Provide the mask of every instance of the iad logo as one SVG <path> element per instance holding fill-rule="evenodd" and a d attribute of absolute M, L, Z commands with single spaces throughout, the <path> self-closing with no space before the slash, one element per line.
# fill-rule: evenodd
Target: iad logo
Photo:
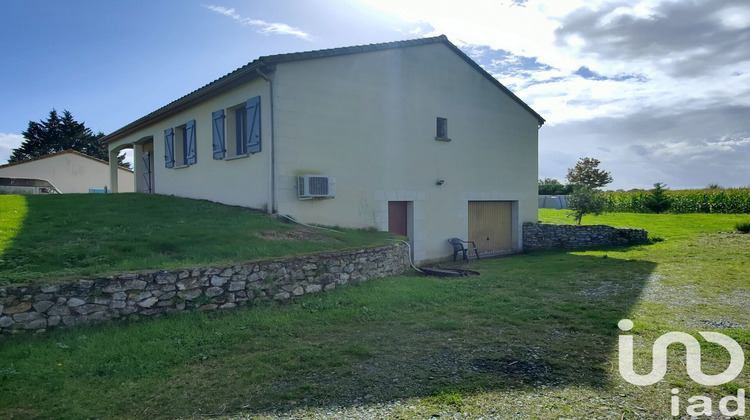
<path fill-rule="evenodd" d="M 619 335 L 619 370 L 622 377 L 631 384 L 642 386 L 652 385 L 665 377 L 667 366 L 667 349 L 670 344 L 680 343 L 685 346 L 687 354 L 686 367 L 688 375 L 693 381 L 706 386 L 714 386 L 724 384 L 734 379 L 742 372 L 744 365 L 744 354 L 742 349 L 736 341 L 726 335 L 715 332 L 698 332 L 707 341 L 721 345 L 728 350 L 731 358 L 729 367 L 722 373 L 714 375 L 705 375 L 701 369 L 701 351 L 699 342 L 693 336 L 680 332 L 670 332 L 658 337 L 653 346 L 652 371 L 645 375 L 636 374 L 633 369 L 633 335 Z M 630 331 L 633 327 L 633 321 L 624 319 L 618 322 L 618 327 L 623 331 Z"/>
<path fill-rule="evenodd" d="M 725 348 L 730 354 L 730 364 L 724 372 L 714 375 L 704 374 L 701 369 L 701 350 L 699 341 L 688 334 L 680 332 L 669 332 L 659 337 L 655 342 L 652 348 L 652 369 L 650 373 L 643 375 L 635 373 L 633 367 L 633 335 L 619 335 L 619 372 L 626 381 L 634 385 L 645 386 L 651 385 L 663 379 L 667 370 L 667 349 L 670 344 L 677 343 L 683 344 L 686 349 L 686 367 L 687 373 L 692 380 L 704 386 L 712 386 L 721 385 L 733 380 L 742 372 L 744 365 L 744 353 L 739 344 L 731 338 L 723 334 L 715 332 L 698 332 L 706 341 L 718 344 Z M 719 410 L 724 415 L 744 416 L 745 406 L 744 389 L 739 389 L 737 397 L 729 396 L 722 398 L 719 404 Z M 712 415 L 712 400 L 708 397 L 700 396 L 689 397 L 688 402 L 699 402 L 687 407 L 687 415 Z M 675 388 L 671 391 L 673 395 L 671 399 L 671 411 L 674 416 L 679 415 L 679 390 Z M 622 331 L 630 331 L 634 326 L 632 320 L 624 319 L 619 321 L 618 326 Z M 727 409 L 728 402 L 735 402 L 737 406 L 736 410 Z"/>

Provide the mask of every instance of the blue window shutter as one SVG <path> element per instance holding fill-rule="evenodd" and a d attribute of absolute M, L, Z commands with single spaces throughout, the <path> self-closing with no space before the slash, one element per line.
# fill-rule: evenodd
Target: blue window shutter
<path fill-rule="evenodd" d="M 260 108 L 260 96 L 257 96 L 247 101 L 246 105 L 247 125 L 246 135 L 247 153 L 256 153 L 261 151 L 261 131 Z"/>
<path fill-rule="evenodd" d="M 164 133 L 165 135 L 164 140 L 165 138 L 165 168 L 173 168 L 175 163 L 174 156 L 174 132 L 173 128 L 168 128 L 170 129 L 166 129 Z"/>
<path fill-rule="evenodd" d="M 185 129 L 186 133 L 185 163 L 189 165 L 197 162 L 196 134 L 195 125 L 195 120 L 191 120 L 186 123 Z"/>
<path fill-rule="evenodd" d="M 225 128 L 224 124 L 225 118 L 224 110 L 222 109 L 212 113 L 212 122 L 213 144 L 213 159 L 224 159 L 226 151 L 225 146 Z"/>

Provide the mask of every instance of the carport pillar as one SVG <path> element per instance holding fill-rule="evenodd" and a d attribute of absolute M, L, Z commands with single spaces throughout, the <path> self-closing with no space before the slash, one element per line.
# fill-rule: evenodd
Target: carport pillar
<path fill-rule="evenodd" d="M 111 150 L 109 152 L 109 167 L 110 189 L 112 193 L 118 193 L 118 159 L 119 151 Z"/>

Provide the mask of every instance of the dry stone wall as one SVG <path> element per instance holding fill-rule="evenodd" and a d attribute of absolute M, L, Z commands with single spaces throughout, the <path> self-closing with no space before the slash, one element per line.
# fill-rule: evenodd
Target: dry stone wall
<path fill-rule="evenodd" d="M 572 249 L 644 243 L 648 240 L 648 232 L 642 229 L 618 228 L 605 225 L 582 225 L 536 224 L 528 223 L 523 225 L 523 246 L 525 250 L 562 248 L 567 249 Z"/>
<path fill-rule="evenodd" d="M 190 309 L 209 310 L 234 307 L 264 300 L 284 300 L 305 294 L 334 289 L 340 286 L 402 273 L 409 268 L 409 255 L 407 246 L 401 243 L 355 251 L 317 254 L 303 257 L 273 260 L 221 267 L 211 267 L 188 270 L 156 271 L 123 274 L 118 276 L 56 284 L 0 287 L 0 332 L 15 332 L 23 330 L 44 331 L 51 328 L 122 318 L 134 319 Z"/>

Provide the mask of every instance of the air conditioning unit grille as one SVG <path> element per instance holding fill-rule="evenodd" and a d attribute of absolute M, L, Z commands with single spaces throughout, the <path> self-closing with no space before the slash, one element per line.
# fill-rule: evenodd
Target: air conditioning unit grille
<path fill-rule="evenodd" d="M 328 195 L 328 177 L 309 177 L 309 194 L 312 195 L 322 195 L 320 196 Z"/>
<path fill-rule="evenodd" d="M 309 200 L 315 198 L 334 198 L 336 193 L 335 178 L 322 175 L 304 175 L 298 177 L 298 183 L 297 187 L 298 193 L 298 198 L 301 200 Z"/>

